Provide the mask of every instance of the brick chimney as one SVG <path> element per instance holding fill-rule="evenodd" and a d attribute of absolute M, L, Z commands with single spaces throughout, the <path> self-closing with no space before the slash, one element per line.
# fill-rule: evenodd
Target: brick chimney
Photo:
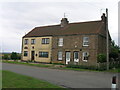
<path fill-rule="evenodd" d="M 101 17 L 102 21 L 106 23 L 107 17 L 106 18 L 105 13 L 103 13 L 103 15 Z"/>
<path fill-rule="evenodd" d="M 68 18 L 62 18 L 61 23 L 61 27 L 67 26 L 66 25 L 70 22 L 66 19 Z"/>

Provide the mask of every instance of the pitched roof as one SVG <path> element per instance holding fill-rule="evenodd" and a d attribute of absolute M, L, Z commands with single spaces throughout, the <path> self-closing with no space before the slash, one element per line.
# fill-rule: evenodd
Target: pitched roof
<path fill-rule="evenodd" d="M 81 34 L 96 34 L 101 33 L 102 35 L 104 31 L 101 31 L 102 27 L 103 29 L 104 23 L 104 22 L 100 20 L 99 21 L 95 21 L 83 22 L 74 23 L 70 23 L 66 26 L 65 27 L 61 27 L 60 25 L 43 26 L 44 27 L 35 27 L 34 29 L 24 36 L 25 37 L 32 37 L 47 36 L 62 35 L 66 35 Z"/>

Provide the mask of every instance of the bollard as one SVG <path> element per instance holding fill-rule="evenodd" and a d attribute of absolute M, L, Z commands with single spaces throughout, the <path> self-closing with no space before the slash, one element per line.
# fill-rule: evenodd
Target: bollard
<path fill-rule="evenodd" d="M 117 90 L 117 85 L 116 84 L 117 81 L 116 78 L 115 74 L 112 78 L 112 83 L 111 90 Z"/>

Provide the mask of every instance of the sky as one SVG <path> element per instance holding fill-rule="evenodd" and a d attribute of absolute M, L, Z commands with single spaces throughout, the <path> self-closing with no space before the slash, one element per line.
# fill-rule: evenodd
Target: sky
<path fill-rule="evenodd" d="M 102 13 L 105 13 L 105 9 L 108 8 L 108 26 L 112 40 L 114 40 L 117 45 L 118 43 L 118 1 L 120 0 L 58 0 L 18 0 L 11 0 L 11 2 L 7 0 L 0 0 L 0 50 L 3 52 L 16 52 L 20 53 L 21 52 L 22 42 L 22 37 L 34 28 L 40 26 L 53 25 L 60 24 L 60 20 L 64 17 L 64 13 L 65 13 L 65 17 L 68 18 L 68 19 L 70 23 L 77 22 L 93 21 L 97 20 L 101 20 L 101 17 Z"/>

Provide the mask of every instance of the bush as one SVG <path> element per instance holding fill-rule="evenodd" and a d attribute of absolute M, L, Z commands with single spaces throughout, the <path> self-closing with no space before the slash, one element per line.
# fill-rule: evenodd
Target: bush
<path fill-rule="evenodd" d="M 116 52 L 111 52 L 109 55 L 109 57 L 115 59 L 113 60 L 117 61 L 118 55 L 118 53 Z"/>
<path fill-rule="evenodd" d="M 2 58 L 2 59 L 9 60 L 10 58 L 6 53 Z"/>
<path fill-rule="evenodd" d="M 102 63 L 106 62 L 106 55 L 104 54 L 99 54 L 97 57 L 98 63 Z"/>
<path fill-rule="evenodd" d="M 73 68 L 86 69 L 93 70 L 97 70 L 99 69 L 95 66 L 91 66 L 93 65 L 90 66 L 84 65 L 76 65 L 68 64 L 67 67 L 69 68 Z"/>
<path fill-rule="evenodd" d="M 17 60 L 18 58 L 18 56 L 16 52 L 12 52 L 11 57 L 12 60 Z"/>
<path fill-rule="evenodd" d="M 101 71 L 106 70 L 106 64 L 102 63 L 98 64 L 101 65 L 99 67 L 97 66 L 89 65 L 91 66 L 83 65 L 77 65 L 69 64 L 65 67 L 69 68 L 73 68 L 84 69 L 93 70 L 97 70 Z"/>

